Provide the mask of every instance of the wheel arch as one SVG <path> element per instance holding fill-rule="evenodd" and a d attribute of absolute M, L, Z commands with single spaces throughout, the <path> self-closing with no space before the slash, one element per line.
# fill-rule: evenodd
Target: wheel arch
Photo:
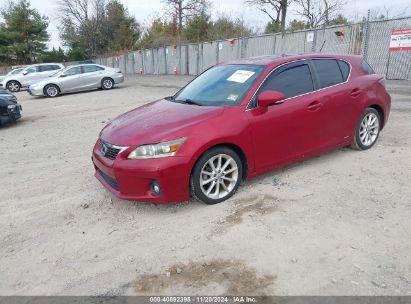
<path fill-rule="evenodd" d="M 385 114 L 383 109 L 379 104 L 375 103 L 371 103 L 368 107 L 376 110 L 380 116 L 381 120 L 380 119 L 381 126 L 380 130 L 381 129 L 384 127 L 385 123 Z"/>
<path fill-rule="evenodd" d="M 47 86 L 52 85 L 56 86 L 59 92 L 60 93 L 61 93 L 61 89 L 60 86 L 54 83 L 46 83 L 48 84 L 44 85 L 43 90 L 43 94 L 46 95 L 46 92 L 45 91 Z"/>
<path fill-rule="evenodd" d="M 100 84 L 102 88 L 103 86 L 103 81 L 106 79 L 110 79 L 113 83 L 113 87 L 115 84 L 115 82 L 113 78 L 109 76 L 105 76 L 101 79 Z"/>
<path fill-rule="evenodd" d="M 242 180 L 246 180 L 248 176 L 249 166 L 248 159 L 245 153 L 242 148 L 238 145 L 233 143 L 227 142 L 223 142 L 221 143 L 215 144 L 207 147 L 195 156 L 195 160 L 192 164 L 190 172 L 190 176 L 191 178 L 194 169 L 201 156 L 208 151 L 217 147 L 225 147 L 230 149 L 234 151 L 239 157 L 241 161 L 242 165 Z"/>
<path fill-rule="evenodd" d="M 22 85 L 20 81 L 13 79 L 9 79 L 11 80 L 8 80 L 6 84 L 6 89 L 7 87 L 7 85 L 11 82 L 17 82 L 20 86 L 21 88 L 22 86 Z"/>

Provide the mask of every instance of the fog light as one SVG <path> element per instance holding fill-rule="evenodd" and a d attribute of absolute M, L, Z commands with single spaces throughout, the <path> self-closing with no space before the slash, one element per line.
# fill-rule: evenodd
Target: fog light
<path fill-rule="evenodd" d="M 161 188 L 158 182 L 157 181 L 153 181 L 150 186 L 152 194 L 157 196 L 161 194 Z"/>

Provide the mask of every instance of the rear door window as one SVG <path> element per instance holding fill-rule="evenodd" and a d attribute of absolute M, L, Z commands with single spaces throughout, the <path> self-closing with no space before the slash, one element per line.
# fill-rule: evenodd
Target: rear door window
<path fill-rule="evenodd" d="M 262 86 L 260 93 L 267 90 L 274 90 L 282 93 L 288 98 L 294 97 L 300 95 L 314 91 L 314 87 L 310 70 L 309 66 L 305 63 L 292 63 L 281 67 L 270 76 Z"/>
<path fill-rule="evenodd" d="M 346 81 L 348 79 L 350 72 L 350 65 L 346 62 L 342 60 L 338 60 L 338 62 L 341 72 L 343 76 L 343 80 Z"/>
<path fill-rule="evenodd" d="M 51 71 L 61 69 L 61 67 L 57 65 L 43 65 L 41 66 L 40 67 L 40 71 L 42 72 L 47 71 Z"/>
<path fill-rule="evenodd" d="M 318 77 L 319 84 L 319 88 L 324 88 L 338 84 L 344 82 L 343 76 L 337 60 L 333 59 L 315 59 L 312 60 L 316 73 Z"/>
<path fill-rule="evenodd" d="M 102 68 L 94 65 L 86 65 L 82 67 L 83 69 L 83 73 L 88 73 L 100 71 L 105 69 Z"/>
<path fill-rule="evenodd" d="M 51 65 L 43 65 L 41 66 L 40 67 L 40 72 L 49 71 L 53 70 L 53 66 Z"/>

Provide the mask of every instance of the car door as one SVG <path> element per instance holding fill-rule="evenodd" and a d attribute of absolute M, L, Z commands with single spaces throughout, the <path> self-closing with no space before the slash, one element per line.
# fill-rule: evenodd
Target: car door
<path fill-rule="evenodd" d="M 43 76 L 46 77 L 47 77 L 54 74 L 59 70 L 63 68 L 62 67 L 58 65 L 43 65 L 41 68 L 41 69 L 43 72 Z"/>
<path fill-rule="evenodd" d="M 103 76 L 104 69 L 98 66 L 94 65 L 84 65 L 83 67 L 82 65 L 83 72 L 82 76 L 81 76 L 84 89 L 88 89 L 100 87 Z"/>
<path fill-rule="evenodd" d="M 33 81 L 31 82 L 35 82 L 43 79 L 46 78 L 54 72 L 53 69 L 54 68 L 50 65 L 40 65 L 37 73 L 33 74 Z"/>
<path fill-rule="evenodd" d="M 322 101 L 315 92 L 316 84 L 312 75 L 312 69 L 307 60 L 304 60 L 286 64 L 278 68 L 266 79 L 257 92 L 254 98 L 255 105 L 248 112 L 255 151 L 255 166 L 257 171 L 264 171 L 293 161 L 301 157 L 307 152 L 319 146 L 323 140 L 322 131 Z M 278 91 L 284 94 L 287 98 L 281 103 L 270 106 L 263 110 L 259 108 L 257 102 L 259 94 L 266 90 L 273 90 Z"/>
<path fill-rule="evenodd" d="M 76 66 L 71 68 L 70 68 L 62 74 L 59 77 L 59 86 L 62 91 L 65 92 L 75 91 L 80 89 L 82 85 L 81 77 L 82 71 L 80 66 Z"/>
<path fill-rule="evenodd" d="M 358 118 L 358 108 L 361 104 L 357 101 L 361 94 L 361 90 L 354 84 L 346 82 L 348 78 L 350 68 L 349 64 L 343 61 L 331 58 L 320 58 L 311 60 L 317 79 L 319 90 L 317 94 L 323 101 L 322 113 L 324 113 L 323 118 L 323 129 L 325 138 L 323 143 L 325 147 L 332 147 L 349 140 L 352 135 L 356 123 Z"/>

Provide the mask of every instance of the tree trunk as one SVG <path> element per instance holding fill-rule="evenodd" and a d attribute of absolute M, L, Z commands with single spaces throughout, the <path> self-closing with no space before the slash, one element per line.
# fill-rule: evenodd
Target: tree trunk
<path fill-rule="evenodd" d="M 179 0 L 178 3 L 178 31 L 181 32 L 182 28 L 183 18 L 183 14 L 182 1 L 184 0 Z"/>
<path fill-rule="evenodd" d="M 288 0 L 281 0 L 281 31 L 283 35 L 285 34 L 286 18 L 288 2 Z"/>
<path fill-rule="evenodd" d="M 328 25 L 329 23 L 329 8 L 328 1 L 326 0 L 324 0 L 325 8 L 325 24 Z"/>

